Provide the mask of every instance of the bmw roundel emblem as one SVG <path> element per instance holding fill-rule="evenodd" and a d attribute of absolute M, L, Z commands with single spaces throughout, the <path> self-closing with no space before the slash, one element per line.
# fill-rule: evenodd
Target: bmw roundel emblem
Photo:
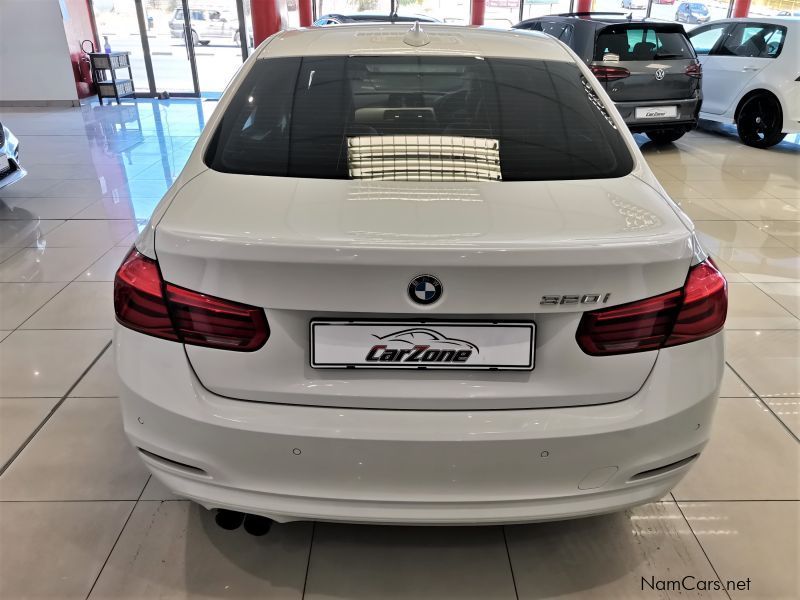
<path fill-rule="evenodd" d="M 660 68 L 655 71 L 655 79 L 659 81 L 663 80 L 665 76 L 665 71 Z"/>
<path fill-rule="evenodd" d="M 416 303 L 424 305 L 428 305 L 433 303 L 440 299 L 443 291 L 443 287 L 440 281 L 436 277 L 429 275 L 422 275 L 414 278 L 409 284 L 408 289 L 410 298 Z"/>

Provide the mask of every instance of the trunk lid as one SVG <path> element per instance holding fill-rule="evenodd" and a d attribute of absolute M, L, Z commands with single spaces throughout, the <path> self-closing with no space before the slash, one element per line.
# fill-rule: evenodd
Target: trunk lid
<path fill-rule="evenodd" d="M 584 306 L 539 304 L 543 295 L 610 294 L 607 306 L 629 302 L 681 287 L 692 257 L 690 234 L 667 201 L 633 175 L 620 179 L 547 182 L 461 183 L 364 182 L 237 175 L 206 171 L 181 189 L 156 229 L 156 252 L 165 281 L 187 288 L 265 308 L 272 335 L 260 351 L 245 353 L 186 346 L 187 355 L 202 384 L 214 393 L 246 400 L 326 406 L 401 409 L 479 409 L 520 408 L 603 403 L 627 398 L 640 388 L 652 368 L 657 352 L 597 358 L 582 353 L 574 337 Z M 532 371 L 454 371 L 314 369 L 310 366 L 309 332 L 311 319 L 448 319 L 530 321 L 536 322 L 535 367 Z M 411 303 L 406 286 L 421 273 L 439 277 L 446 291 L 441 301 L 429 307 Z"/>

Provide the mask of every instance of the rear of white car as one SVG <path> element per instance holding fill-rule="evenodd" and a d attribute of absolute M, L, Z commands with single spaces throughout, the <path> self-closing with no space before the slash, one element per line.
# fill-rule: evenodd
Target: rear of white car
<path fill-rule="evenodd" d="M 662 192 L 604 91 L 570 51 L 550 37 L 437 26 L 410 35 L 404 26 L 347 26 L 278 34 L 262 47 L 226 93 L 183 172 L 118 272 L 115 295 L 118 323 L 114 338 L 126 431 L 154 475 L 177 494 L 203 504 L 286 520 L 309 519 L 379 522 L 462 523 L 519 522 L 596 514 L 660 498 L 681 478 L 707 442 L 723 366 L 721 330 L 726 310 L 726 282 L 698 246 L 690 222 Z"/>

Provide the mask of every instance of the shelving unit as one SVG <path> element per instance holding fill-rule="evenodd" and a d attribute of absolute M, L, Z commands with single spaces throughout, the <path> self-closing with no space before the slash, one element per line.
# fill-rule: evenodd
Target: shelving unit
<path fill-rule="evenodd" d="M 102 106 L 104 98 L 115 98 L 118 105 L 122 97 L 135 96 L 133 78 L 131 69 L 129 52 L 112 52 L 110 53 L 89 53 L 93 79 L 97 88 L 98 98 Z M 117 78 L 116 71 L 127 67 L 128 78 Z M 105 72 L 110 72 L 110 80 Z"/>

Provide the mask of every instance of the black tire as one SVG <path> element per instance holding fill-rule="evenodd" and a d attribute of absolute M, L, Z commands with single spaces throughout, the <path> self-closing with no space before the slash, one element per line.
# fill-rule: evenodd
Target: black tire
<path fill-rule="evenodd" d="M 663 144 L 668 144 L 674 142 L 683 136 L 687 132 L 683 129 L 675 128 L 654 130 L 646 132 L 646 134 L 650 140 L 656 144 L 662 145 Z"/>
<path fill-rule="evenodd" d="M 736 122 L 739 137 L 744 144 L 752 147 L 765 149 L 774 146 L 783 140 L 786 134 L 781 132 L 783 121 L 782 111 L 779 101 L 771 95 L 765 94 L 758 94 L 748 99 L 739 110 Z"/>
<path fill-rule="evenodd" d="M 237 30 L 234 35 L 233 38 L 233 43 L 237 45 L 241 44 L 240 43 L 240 38 L 239 31 Z"/>
<path fill-rule="evenodd" d="M 194 47 L 198 47 L 200 44 L 200 40 L 199 36 L 196 31 L 192 30 L 191 33 L 191 37 L 192 43 Z"/>

